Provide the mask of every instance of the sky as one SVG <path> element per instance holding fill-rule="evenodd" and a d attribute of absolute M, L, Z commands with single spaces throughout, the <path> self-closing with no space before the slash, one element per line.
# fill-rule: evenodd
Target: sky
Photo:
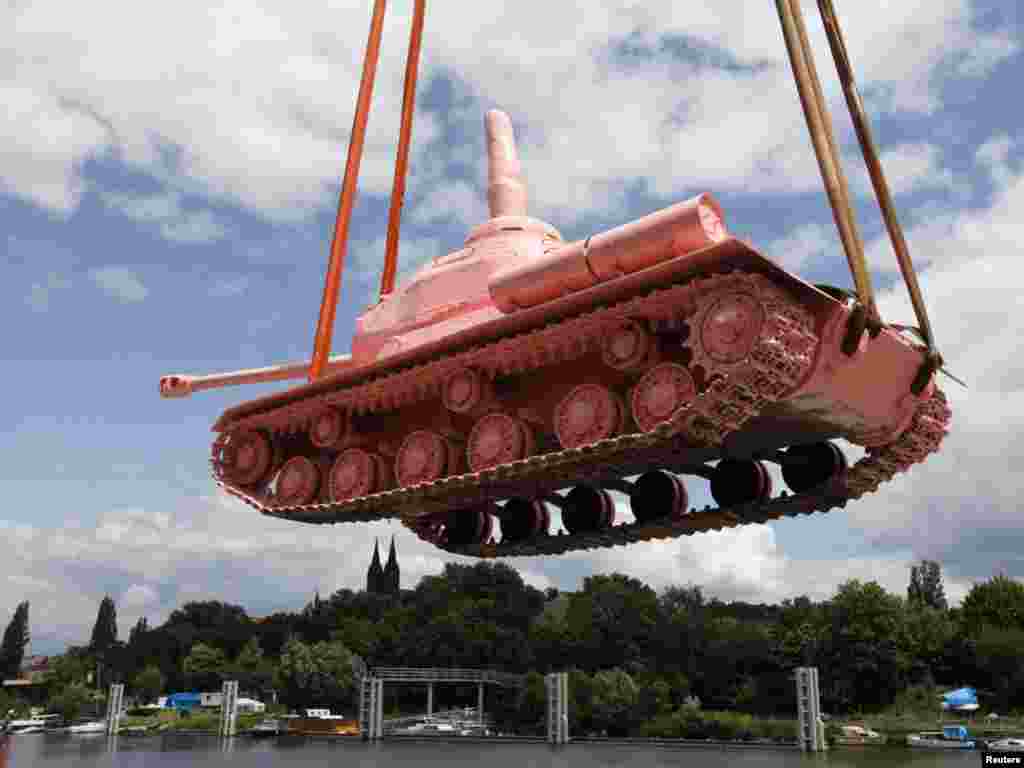
<path fill-rule="evenodd" d="M 362 587 L 374 539 L 396 537 L 405 588 L 451 561 L 392 521 L 356 526 L 307 526 L 266 518 L 218 493 L 208 474 L 210 426 L 224 409 L 276 386 L 240 387 L 168 402 L 158 397 L 158 378 L 167 373 L 203 373 L 309 359 L 370 16 L 370 2 L 181 1 L 164 5 L 14 0 L 0 8 L 0 335 L 0 471 L 6 502 L 0 510 L 0 622 L 28 599 L 35 654 L 87 641 L 103 595 L 115 598 L 122 637 L 141 615 L 154 625 L 187 600 L 216 599 L 241 604 L 254 616 L 301 608 L 314 593 Z M 1016 346 L 1024 324 L 1019 247 L 1024 231 L 1023 110 L 1016 94 L 1024 68 L 1020 7 L 1015 1 L 909 0 L 901 3 L 837 2 L 848 48 L 944 358 L 969 389 L 943 380 L 955 414 L 943 452 L 846 510 L 675 540 L 554 558 L 509 560 L 531 585 L 575 590 L 586 576 L 620 570 L 659 588 L 692 582 L 719 599 L 774 602 L 804 594 L 824 600 L 847 578 L 872 580 L 905 595 L 910 565 L 922 557 L 940 561 L 952 603 L 997 571 L 1023 578 L 1024 364 Z M 529 2 L 438 3 L 428 8 L 400 252 L 400 277 L 461 245 L 470 228 L 487 219 L 483 115 L 496 106 L 513 118 L 533 215 L 556 226 L 568 242 L 605 230 L 705 191 L 722 202 L 728 228 L 809 281 L 851 285 L 792 80 L 773 2 Z M 355 318 L 375 298 L 382 261 L 412 1 L 389 4 L 332 351 L 347 352 Z M 853 192 L 883 317 L 891 323 L 915 323 L 858 150 L 813 3 L 804 10 Z M 690 498 L 706 504 L 707 489 L 694 481 Z"/>

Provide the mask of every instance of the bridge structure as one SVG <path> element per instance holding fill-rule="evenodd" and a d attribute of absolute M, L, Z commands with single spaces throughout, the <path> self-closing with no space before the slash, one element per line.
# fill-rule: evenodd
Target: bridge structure
<path fill-rule="evenodd" d="M 427 716 L 433 715 L 435 686 L 439 684 L 476 684 L 478 692 L 477 717 L 482 724 L 484 717 L 484 686 L 490 684 L 506 687 L 517 687 L 523 684 L 525 676 L 488 669 L 454 668 L 383 667 L 368 668 L 360 659 L 354 662 L 356 675 L 359 680 L 359 711 L 360 731 L 364 739 L 377 740 L 385 736 L 385 731 L 409 721 L 415 721 L 418 717 L 392 719 L 385 722 L 383 715 L 383 691 L 385 683 L 396 685 L 425 685 L 427 694 Z"/>

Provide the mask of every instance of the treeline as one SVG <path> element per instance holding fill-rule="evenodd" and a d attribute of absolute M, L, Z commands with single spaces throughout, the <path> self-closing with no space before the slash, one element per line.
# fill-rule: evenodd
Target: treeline
<path fill-rule="evenodd" d="M 516 689 L 488 688 L 486 706 L 506 728 L 535 729 L 544 714 L 543 672 L 571 670 L 570 727 L 576 732 L 638 733 L 655 721 L 682 730 L 695 701 L 704 709 L 793 718 L 796 708 L 792 669 L 803 664 L 819 666 L 823 709 L 829 713 L 876 712 L 890 705 L 909 687 L 973 685 L 985 693 L 983 706 L 1005 712 L 1024 703 L 1024 585 L 1000 575 L 974 587 L 958 609 L 947 608 L 938 565 L 926 561 L 913 569 L 906 598 L 889 593 L 874 582 L 847 581 L 830 600 L 815 602 L 803 597 L 774 606 L 706 600 L 699 587 L 670 587 L 659 594 L 638 580 L 621 574 L 592 576 L 574 593 L 542 592 L 525 584 L 517 572 L 505 564 L 454 565 L 394 598 L 343 589 L 294 613 L 278 613 L 255 622 L 242 607 L 218 602 L 193 602 L 176 609 L 159 628 L 140 620 L 126 641 L 117 640 L 113 601 L 105 599 L 89 646 L 69 649 L 53 666 L 51 698 L 67 708 L 84 689 L 89 672 L 99 671 L 103 685 L 120 680 L 141 700 L 174 690 L 218 690 L 223 679 L 238 679 L 243 690 L 258 694 L 272 690 L 290 707 L 328 706 L 337 712 L 355 712 L 353 653 L 372 665 L 489 667 L 529 675 L 526 686 Z M 385 689 L 387 710 L 425 711 L 425 691 L 414 687 Z M 439 685 L 434 698 L 438 707 L 475 705 L 475 689 Z"/>

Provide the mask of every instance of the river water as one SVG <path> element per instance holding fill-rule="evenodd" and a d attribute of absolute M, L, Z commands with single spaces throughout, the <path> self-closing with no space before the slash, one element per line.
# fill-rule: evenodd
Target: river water
<path fill-rule="evenodd" d="M 487 768 L 579 768 L 601 766 L 623 768 L 692 766 L 702 768 L 778 768 L 785 766 L 825 766 L 832 768 L 885 768 L 908 765 L 948 767 L 980 764 L 980 753 L 971 751 L 938 751 L 880 747 L 842 748 L 815 755 L 773 748 L 682 746 L 662 747 L 613 744 L 579 743 L 556 747 L 535 743 L 500 743 L 428 741 L 368 743 L 346 740 L 261 741 L 240 737 L 222 742 L 216 736 L 170 735 L 143 737 L 70 736 L 61 734 L 27 734 L 10 738 L 6 768 L 29 766 L 116 766 L 120 768 L 235 765 L 253 768 L 268 766 L 339 766 L 361 768 L 477 768 L 486 762 Z"/>

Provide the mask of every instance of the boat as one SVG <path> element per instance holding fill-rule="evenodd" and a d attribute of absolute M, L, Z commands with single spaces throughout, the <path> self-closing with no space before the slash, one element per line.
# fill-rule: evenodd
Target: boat
<path fill-rule="evenodd" d="M 970 738 L 966 727 L 957 725 L 943 727 L 943 731 L 927 732 L 922 732 L 918 734 L 912 734 L 907 737 L 907 746 L 937 749 L 975 749 L 976 741 Z"/>
<path fill-rule="evenodd" d="M 329 709 L 307 709 L 304 716 L 287 718 L 287 732 L 292 734 L 307 735 L 360 735 L 359 722 L 340 715 L 332 715 Z"/>
<path fill-rule="evenodd" d="M 14 734 L 40 733 L 53 728 L 60 722 L 60 715 L 43 715 L 25 719 L 13 720 L 7 723 L 7 733 Z"/>
<path fill-rule="evenodd" d="M 986 743 L 985 749 L 989 751 L 1002 752 L 1024 752 L 1024 738 L 1014 737 L 1008 737 Z"/>
<path fill-rule="evenodd" d="M 884 743 L 885 738 L 882 734 L 864 726 L 854 725 L 845 725 L 840 727 L 840 735 L 836 737 L 835 743 L 841 745 L 850 745 L 873 744 Z"/>
<path fill-rule="evenodd" d="M 264 720 L 260 723 L 252 728 L 244 732 L 247 735 L 258 738 L 273 736 L 277 736 L 281 730 L 280 724 L 278 720 L 270 718 Z"/>
<path fill-rule="evenodd" d="M 89 721 L 72 725 L 65 729 L 69 734 L 86 734 L 105 733 L 107 729 L 107 725 L 106 721 Z"/>

